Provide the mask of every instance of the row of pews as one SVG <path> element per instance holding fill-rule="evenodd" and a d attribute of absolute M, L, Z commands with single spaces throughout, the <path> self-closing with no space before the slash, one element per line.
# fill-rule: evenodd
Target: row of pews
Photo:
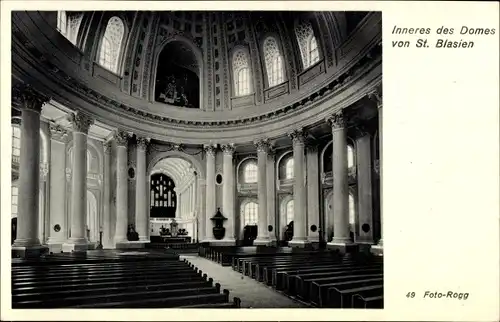
<path fill-rule="evenodd" d="M 52 254 L 36 260 L 28 260 L 12 259 L 12 305 L 13 309 L 50 308 L 231 308 L 240 307 L 240 299 L 236 298 L 229 303 L 229 291 L 224 289 L 191 263 L 179 260 L 179 256 L 171 253 L 150 250 L 129 252 L 109 251 L 90 251 L 83 255 L 74 254 Z"/>
<path fill-rule="evenodd" d="M 283 247 L 258 247 L 206 247 L 200 251 L 200 255 L 224 265 L 231 265 L 234 270 L 265 284 L 290 297 L 301 301 L 314 307 L 329 308 L 383 308 L 383 258 L 362 253 L 344 255 L 337 252 Z"/>

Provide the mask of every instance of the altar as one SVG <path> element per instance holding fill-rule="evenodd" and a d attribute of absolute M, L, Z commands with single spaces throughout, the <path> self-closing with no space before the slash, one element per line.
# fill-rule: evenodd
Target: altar
<path fill-rule="evenodd" d="M 190 223 L 183 220 L 178 221 L 174 218 L 175 219 L 160 219 L 152 220 L 151 225 L 151 232 L 150 239 L 152 243 L 171 244 L 192 243 L 193 241 L 192 233 L 189 228 L 194 228 Z"/>

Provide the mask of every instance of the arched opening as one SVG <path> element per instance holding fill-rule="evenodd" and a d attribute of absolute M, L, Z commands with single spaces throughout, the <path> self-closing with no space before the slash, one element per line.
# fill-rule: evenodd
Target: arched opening
<path fill-rule="evenodd" d="M 164 238 L 176 238 L 180 237 L 184 238 L 189 237 L 189 240 L 196 240 L 198 235 L 199 228 L 197 215 L 198 204 L 200 201 L 197 191 L 199 191 L 198 174 L 193 163 L 177 156 L 166 156 L 156 161 L 151 162 L 150 173 L 149 201 L 150 207 L 150 234 L 152 242 L 166 242 Z"/>
<path fill-rule="evenodd" d="M 200 108 L 200 66 L 195 54 L 190 47 L 183 42 L 176 40 L 166 44 L 159 56 L 155 82 L 155 90 L 154 97 L 155 101 L 174 105 L 189 108 Z"/>

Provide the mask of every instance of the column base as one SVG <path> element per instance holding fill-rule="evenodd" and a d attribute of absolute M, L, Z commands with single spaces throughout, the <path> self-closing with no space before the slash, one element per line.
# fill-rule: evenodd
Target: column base
<path fill-rule="evenodd" d="M 383 256 L 383 240 L 381 239 L 377 245 L 372 245 L 370 251 L 373 255 L 379 256 Z"/>
<path fill-rule="evenodd" d="M 117 242 L 116 245 L 116 249 L 141 249 L 145 248 L 146 242 L 142 241 L 138 240 L 140 241 L 129 241 Z"/>
<path fill-rule="evenodd" d="M 271 241 L 268 237 L 266 238 L 257 238 L 257 239 L 253 241 L 253 245 L 258 246 L 269 246 L 271 242 Z"/>
<path fill-rule="evenodd" d="M 288 246 L 292 247 L 301 248 L 305 248 L 310 246 L 311 244 L 312 243 L 304 238 L 300 238 L 302 239 L 292 239 L 292 240 L 288 242 Z"/>
<path fill-rule="evenodd" d="M 141 242 L 148 243 L 152 242 L 150 240 L 150 237 L 148 236 L 139 236 L 139 241 Z"/>
<path fill-rule="evenodd" d="M 62 244 L 62 251 L 66 253 L 77 252 L 87 252 L 88 248 L 88 243 L 85 241 L 84 243 L 70 240 L 67 242 Z"/>
<path fill-rule="evenodd" d="M 62 247 L 65 242 L 66 241 L 50 240 L 50 238 L 47 244 L 50 253 L 62 253 L 63 251 L 63 247 Z"/>
<path fill-rule="evenodd" d="M 352 242 L 350 238 L 343 238 L 345 237 L 336 238 L 334 237 L 332 241 L 327 243 L 327 249 L 339 251 L 341 253 L 345 253 L 354 252 L 358 250 L 358 245 Z"/>
<path fill-rule="evenodd" d="M 14 246 L 14 244 L 11 248 L 12 256 L 14 258 L 20 258 L 24 259 L 33 258 L 38 258 L 40 257 L 49 251 L 48 247 L 43 245 L 25 246 Z"/>

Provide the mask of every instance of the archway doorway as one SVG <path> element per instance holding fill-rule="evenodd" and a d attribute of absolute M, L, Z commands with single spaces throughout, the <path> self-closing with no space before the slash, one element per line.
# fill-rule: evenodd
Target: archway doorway
<path fill-rule="evenodd" d="M 183 158 L 175 156 L 166 156 L 153 163 L 149 173 L 150 177 L 149 197 L 150 211 L 150 238 L 152 243 L 167 243 L 167 238 L 176 242 L 182 241 L 193 241 L 197 239 L 197 234 L 198 228 L 196 219 L 199 200 L 197 193 L 198 189 L 197 172 L 193 163 Z"/>
<path fill-rule="evenodd" d="M 155 101 L 187 108 L 200 108 L 200 66 L 193 50 L 187 44 L 182 41 L 175 40 L 166 44 L 159 56 L 155 82 L 155 90 L 154 97 Z"/>

